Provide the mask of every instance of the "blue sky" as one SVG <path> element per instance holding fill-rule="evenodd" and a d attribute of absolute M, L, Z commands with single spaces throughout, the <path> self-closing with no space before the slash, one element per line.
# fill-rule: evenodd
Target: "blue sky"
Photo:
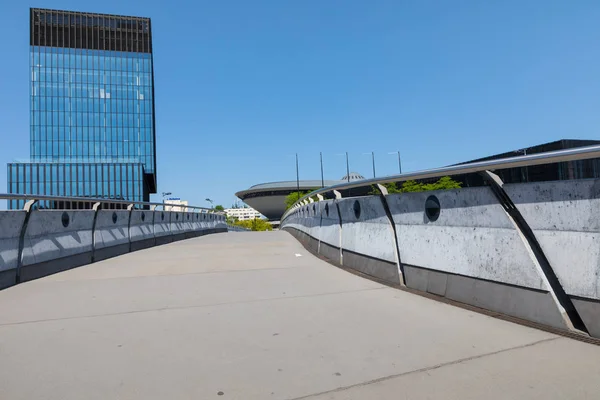
<path fill-rule="evenodd" d="M 351 170 L 371 176 L 371 159 L 367 152 L 375 151 L 378 175 L 397 173 L 397 161 L 389 152 L 401 150 L 405 172 L 435 167 L 562 138 L 599 139 L 600 115 L 600 27 L 600 1 L 510 0 L 500 1 L 462 0 L 279 1 L 210 1 L 105 0 L 101 1 L 41 0 L 34 3 L 5 1 L 0 6 L 2 57 L 0 64 L 0 165 L 0 191 L 6 190 L 6 162 L 29 157 L 28 78 L 28 6 L 152 17 L 154 42 L 159 191 L 167 191 L 201 206 L 207 196 L 227 206 L 235 201 L 234 193 L 256 183 L 295 179 L 295 152 L 300 153 L 300 179 L 320 178 L 319 151 L 323 151 L 326 179 L 337 179 L 346 174 L 344 152 L 349 151 Z"/>

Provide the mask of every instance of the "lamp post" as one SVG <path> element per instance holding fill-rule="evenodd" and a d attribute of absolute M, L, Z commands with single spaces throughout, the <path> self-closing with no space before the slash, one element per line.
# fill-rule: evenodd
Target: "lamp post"
<path fill-rule="evenodd" d="M 377 177 L 376 176 L 375 161 L 374 152 L 369 153 L 363 153 L 363 155 L 368 155 L 370 154 L 372 157 L 372 162 L 373 178 Z"/>
<path fill-rule="evenodd" d="M 295 154 L 296 160 L 296 166 L 297 184 L 297 201 L 298 201 L 300 197 L 299 182 L 299 166 L 298 157 L 298 153 Z"/>
<path fill-rule="evenodd" d="M 398 160 L 399 175 L 400 174 L 402 174 L 401 159 L 400 152 L 399 151 L 395 152 L 391 152 L 387 154 L 397 154 Z"/>
<path fill-rule="evenodd" d="M 323 165 L 323 161 L 322 152 L 320 152 L 320 159 L 321 173 L 321 177 L 322 189 L 324 186 L 324 180 Z"/>
<path fill-rule="evenodd" d="M 165 203 L 166 205 L 165 197 L 173 194 L 171 193 L 173 192 L 162 192 L 162 196 L 163 210 L 167 211 L 166 208 Z"/>

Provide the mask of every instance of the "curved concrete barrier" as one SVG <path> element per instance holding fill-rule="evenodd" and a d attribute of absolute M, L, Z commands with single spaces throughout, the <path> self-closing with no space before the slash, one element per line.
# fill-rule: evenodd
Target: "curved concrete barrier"
<path fill-rule="evenodd" d="M 136 209 L 128 210 L 40 210 L 32 209 L 28 211 L 8 211 L 0 212 L 0 289 L 6 288 L 22 281 L 26 281 L 129 252 L 200 235 L 228 231 L 223 215 L 143 210 Z"/>
<path fill-rule="evenodd" d="M 156 245 L 160 245 L 172 242 L 173 240 L 171 233 L 171 225 L 170 223 L 171 213 L 164 211 L 154 211 L 154 233 L 155 241 Z"/>
<path fill-rule="evenodd" d="M 590 334 L 600 338 L 600 218 L 598 218 L 600 209 L 600 180 L 592 179 L 588 180 L 547 182 L 505 185 L 504 189 L 529 225 L 556 275 L 565 291 L 570 297 Z"/>
<path fill-rule="evenodd" d="M 396 243 L 394 235 L 394 227 L 387 215 L 381 199 L 377 196 L 338 200 L 338 205 L 340 212 L 342 223 L 341 245 L 342 249 L 342 261 L 344 266 L 351 268 L 393 284 L 401 284 L 397 256 Z"/>
<path fill-rule="evenodd" d="M 16 280 L 18 263 L 18 259 L 20 235 L 22 230 L 26 215 L 26 211 L 1 211 L 0 214 L 0 240 L 0 288 L 2 288 L 13 285 Z"/>
<path fill-rule="evenodd" d="M 201 214 L 199 213 L 192 213 L 192 219 L 191 223 L 192 229 L 194 232 L 195 236 L 201 236 L 202 234 L 201 221 L 200 222 Z"/>
<path fill-rule="evenodd" d="M 170 223 L 170 231 L 172 236 L 172 240 L 175 241 L 181 240 L 187 238 L 185 237 L 184 218 L 184 212 L 168 212 L 171 214 Z"/>
<path fill-rule="evenodd" d="M 92 231 L 95 212 L 90 210 L 70 210 L 64 211 L 43 210 L 32 212 L 25 232 L 20 275 L 21 281 L 26 281 L 86 264 L 92 262 L 92 252 L 93 248 Z"/>
<path fill-rule="evenodd" d="M 129 217 L 130 211 L 118 210 L 99 210 L 96 219 L 96 225 L 94 235 L 94 261 L 98 261 L 129 252 Z"/>
<path fill-rule="evenodd" d="M 411 288 L 490 310 L 562 329 L 573 329 L 579 318 L 556 284 L 542 252 L 546 255 L 590 334 L 600 337 L 600 223 L 596 215 L 600 205 L 600 185 L 592 181 L 570 181 L 533 186 L 521 185 L 506 185 L 504 191 L 493 186 L 389 195 L 329 200 L 296 208 L 282 222 L 282 228 L 293 234 L 311 250 L 337 263 L 391 283 L 404 283 Z M 521 214 L 514 214 L 513 197 Z M 575 266 L 572 257 L 574 253 L 580 255 Z M 535 234 L 534 239 L 527 227 L 527 222 Z"/>
<path fill-rule="evenodd" d="M 146 248 L 151 247 L 155 245 L 154 229 L 153 218 L 154 212 L 146 210 L 132 210 L 131 212 L 129 230 L 129 238 L 131 243 L 130 250 L 135 251 Z"/>
<path fill-rule="evenodd" d="M 400 256 L 408 287 L 446 297 L 468 304 L 564 329 L 568 328 L 561 310 L 549 292 L 550 288 L 533 254 L 489 187 L 450 190 L 386 196 L 394 220 Z M 436 211 L 436 202 L 439 202 L 439 216 L 431 218 Z"/>

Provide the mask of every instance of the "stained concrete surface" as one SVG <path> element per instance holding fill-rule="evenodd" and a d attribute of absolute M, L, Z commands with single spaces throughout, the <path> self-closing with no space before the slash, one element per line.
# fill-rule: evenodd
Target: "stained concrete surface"
<path fill-rule="evenodd" d="M 516 398 L 573 399 L 595 399 L 600 390 L 600 348 L 479 314 L 393 289 L 345 272 L 310 255 L 290 234 L 282 231 L 267 233 L 231 233 L 205 236 L 135 252 L 0 291 L 0 398 L 5 399 L 345 399 L 512 399 Z"/>

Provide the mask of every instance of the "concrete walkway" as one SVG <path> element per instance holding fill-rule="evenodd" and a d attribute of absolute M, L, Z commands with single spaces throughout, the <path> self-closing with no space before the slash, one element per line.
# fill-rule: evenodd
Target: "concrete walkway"
<path fill-rule="evenodd" d="M 313 257 L 285 232 L 264 233 L 232 233 L 207 236 L 140 251 L 0 291 L 0 399 L 145 399 L 408 399 L 597 399 L 600 392 L 600 348 L 482 315 L 380 285 L 345 272 Z"/>

